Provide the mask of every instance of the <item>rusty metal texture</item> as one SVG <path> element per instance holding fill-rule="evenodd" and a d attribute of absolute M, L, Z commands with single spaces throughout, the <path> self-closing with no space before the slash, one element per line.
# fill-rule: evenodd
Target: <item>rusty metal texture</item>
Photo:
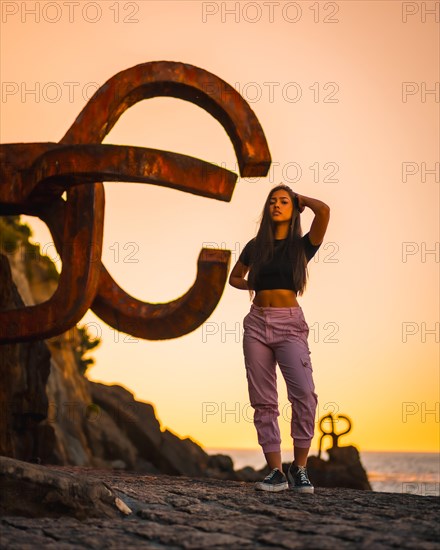
<path fill-rule="evenodd" d="M 189 101 L 203 108 L 221 123 L 232 141 L 242 177 L 266 176 L 271 162 L 268 146 L 259 121 L 247 103 L 234 88 L 213 74 L 194 66 L 176 62 L 161 61 L 141 64 L 116 74 L 95 93 L 59 143 L 25 143 L 0 145 L 0 215 L 26 214 L 39 217 L 48 225 L 62 261 L 62 270 L 56 292 L 49 300 L 41 304 L 0 312 L 0 344 L 46 338 L 60 334 L 76 324 L 90 308 L 102 319 L 115 329 L 141 338 L 154 340 L 175 338 L 195 330 L 211 315 L 221 298 L 229 271 L 230 251 L 203 248 L 198 256 L 196 281 L 182 297 L 166 303 L 147 303 L 130 296 L 113 279 L 101 262 L 105 199 L 103 181 L 148 183 L 223 201 L 231 200 L 237 177 L 234 173 L 204 161 L 176 153 L 145 148 L 102 144 L 103 140 L 125 110 L 141 100 L 158 96 L 169 96 Z M 66 201 L 61 197 L 66 191 Z"/>

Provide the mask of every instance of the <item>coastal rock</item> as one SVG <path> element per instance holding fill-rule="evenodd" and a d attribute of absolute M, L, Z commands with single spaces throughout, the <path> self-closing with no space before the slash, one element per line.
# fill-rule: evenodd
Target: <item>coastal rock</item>
<path fill-rule="evenodd" d="M 56 467 L 57 471 L 84 474 L 107 487 L 132 510 L 133 514 L 111 518 L 104 517 L 79 521 L 73 517 L 53 518 L 25 518 L 4 514 L 0 521 L 1 546 L 10 549 L 44 547 L 61 548 L 156 548 L 179 549 L 231 548 L 294 549 L 308 548 L 319 549 L 404 549 L 437 550 L 440 531 L 438 520 L 440 509 L 440 498 L 434 497 L 344 489 L 318 488 L 313 495 L 299 495 L 291 491 L 272 493 L 255 491 L 252 483 L 180 476 L 166 476 L 138 475 L 133 473 L 92 470 L 74 467 Z"/>
<path fill-rule="evenodd" d="M 155 472 L 150 468 L 138 469 L 138 452 L 135 446 L 128 436 L 120 429 L 115 421 L 107 411 L 94 404 L 89 407 L 89 413 L 88 418 L 85 424 L 85 433 L 87 441 L 94 458 L 94 462 L 97 467 L 103 467 L 110 466 L 115 469 L 122 469 L 135 470 L 153 473 Z"/>
<path fill-rule="evenodd" d="M 161 431 L 159 422 L 156 417 L 152 404 L 136 401 L 132 393 L 120 386 L 116 385 L 108 386 L 100 383 L 88 382 L 93 402 L 112 419 L 115 429 L 108 433 L 107 438 L 112 439 L 117 436 L 117 432 L 124 434 L 132 444 L 138 457 L 135 461 L 134 468 L 138 471 L 145 471 L 145 464 L 147 464 L 147 470 L 151 472 L 151 465 L 159 472 L 174 475 L 202 475 L 207 467 L 209 455 L 189 438 L 181 439 L 168 430 Z"/>
<path fill-rule="evenodd" d="M 80 519 L 95 517 L 108 517 L 115 518 L 119 515 L 118 510 L 127 515 L 131 512 L 126 504 L 103 483 L 82 475 L 59 471 L 5 457 L 0 457 L 0 515 L 34 517 L 55 517 L 70 516 Z"/>
<path fill-rule="evenodd" d="M 48 401 L 45 389 L 50 370 L 50 353 L 46 344 L 42 341 L 0 345 L 0 363 L 2 379 L 0 386 L 0 454 L 17 457 L 23 460 L 34 460 L 38 452 L 38 423 L 47 416 Z M 25 305 L 13 281 L 11 267 L 6 256 L 0 253 L 0 310 L 16 309 Z M 7 330 L 7 326 L 0 329 Z"/>
<path fill-rule="evenodd" d="M 355 489 L 371 490 L 371 486 L 369 482 L 367 474 L 361 462 L 358 450 L 353 446 L 343 446 L 339 447 L 333 447 L 327 450 L 329 456 L 329 460 L 325 461 L 315 456 L 310 456 L 307 463 L 307 467 L 310 479 L 316 486 L 323 487 L 343 487 Z"/>
<path fill-rule="evenodd" d="M 215 455 L 210 455 L 208 462 L 208 469 L 206 475 L 210 476 L 212 473 L 212 477 L 234 480 L 246 480 L 238 474 L 234 469 L 234 465 L 232 460 L 230 456 L 222 454 L 217 454 Z"/>

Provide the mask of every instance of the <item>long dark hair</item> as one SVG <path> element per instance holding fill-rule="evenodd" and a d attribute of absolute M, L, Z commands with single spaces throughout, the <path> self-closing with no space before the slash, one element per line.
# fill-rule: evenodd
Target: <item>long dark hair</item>
<path fill-rule="evenodd" d="M 293 208 L 292 217 L 283 253 L 288 255 L 289 261 L 292 265 L 294 289 L 297 289 L 297 294 L 302 295 L 306 289 L 308 274 L 307 261 L 302 241 L 302 233 L 300 217 L 297 200 L 295 194 L 291 188 L 283 184 L 279 184 L 272 189 L 269 194 L 264 205 L 260 220 L 260 226 L 257 234 L 255 238 L 255 244 L 253 260 L 250 269 L 248 279 L 249 288 L 253 289 L 260 270 L 263 264 L 270 261 L 273 257 L 274 249 L 274 236 L 275 224 L 270 215 L 270 201 L 273 195 L 276 191 L 283 190 L 287 192 L 292 202 Z"/>

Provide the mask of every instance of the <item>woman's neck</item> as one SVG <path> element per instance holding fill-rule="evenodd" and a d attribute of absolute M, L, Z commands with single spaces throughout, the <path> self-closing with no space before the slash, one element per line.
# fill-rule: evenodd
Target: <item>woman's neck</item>
<path fill-rule="evenodd" d="M 287 222 L 285 223 L 280 223 L 275 226 L 274 237 L 277 240 L 287 239 L 289 228 L 289 223 Z"/>

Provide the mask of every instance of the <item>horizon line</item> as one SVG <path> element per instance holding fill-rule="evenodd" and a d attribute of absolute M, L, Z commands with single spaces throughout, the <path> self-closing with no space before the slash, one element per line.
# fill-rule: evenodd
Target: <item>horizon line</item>
<path fill-rule="evenodd" d="M 365 452 L 388 453 L 406 453 L 429 454 L 440 454 L 440 450 L 405 450 L 383 449 L 366 449 L 360 450 L 357 446 L 353 445 L 360 453 Z M 235 451 L 247 451 L 260 452 L 263 454 L 262 450 L 259 448 L 246 448 L 232 447 L 210 446 L 203 446 L 202 448 L 205 450 L 212 450 Z M 293 449 L 289 448 L 281 448 L 281 452 L 289 452 Z M 318 452 L 318 449 L 311 448 L 310 453 L 314 452 Z M 326 453 L 329 449 L 321 450 L 322 453 Z"/>

